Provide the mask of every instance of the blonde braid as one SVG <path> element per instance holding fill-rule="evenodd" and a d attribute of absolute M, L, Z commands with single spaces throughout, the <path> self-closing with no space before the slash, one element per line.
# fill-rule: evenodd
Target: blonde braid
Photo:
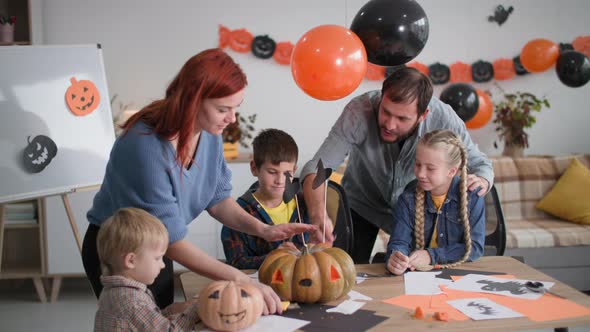
<path fill-rule="evenodd" d="M 424 231 L 424 209 L 425 193 L 423 189 L 419 186 L 416 187 L 415 202 L 415 228 L 414 232 L 416 245 L 417 250 L 425 248 Z"/>

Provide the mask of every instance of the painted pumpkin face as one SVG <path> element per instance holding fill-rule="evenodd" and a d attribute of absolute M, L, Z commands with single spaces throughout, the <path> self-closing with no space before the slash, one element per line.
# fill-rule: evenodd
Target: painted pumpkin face
<path fill-rule="evenodd" d="M 480 83 L 489 81 L 494 77 L 493 65 L 489 62 L 480 60 L 472 64 L 472 75 L 473 81 Z"/>
<path fill-rule="evenodd" d="M 273 57 L 276 62 L 283 65 L 289 65 L 291 60 L 291 57 L 294 46 L 291 42 L 279 42 L 276 46 L 275 53 L 274 51 Z"/>
<path fill-rule="evenodd" d="M 100 94 L 94 83 L 88 80 L 77 81 L 73 76 L 70 80 L 71 84 L 67 90 L 65 95 L 66 103 L 71 111 L 74 115 L 83 116 L 89 114 L 97 108 L 100 102 Z"/>
<path fill-rule="evenodd" d="M 208 327 L 218 331 L 235 331 L 246 328 L 256 322 L 263 312 L 264 304 L 263 296 L 257 287 L 252 284 L 242 283 L 238 283 L 230 281 L 215 281 L 211 283 L 200 292 L 197 311 L 200 318 Z"/>
<path fill-rule="evenodd" d="M 429 66 L 429 76 L 433 84 L 444 84 L 448 82 L 450 77 L 450 72 L 449 67 L 445 65 L 440 63 L 436 63 Z"/>
<path fill-rule="evenodd" d="M 271 58 L 275 52 L 276 44 L 274 40 L 266 35 L 261 35 L 263 36 L 258 36 L 253 39 L 251 48 L 252 52 L 257 58 L 266 59 Z"/>
<path fill-rule="evenodd" d="M 27 147 L 23 150 L 22 160 L 25 170 L 31 173 L 38 173 L 45 169 L 56 155 L 57 153 L 57 146 L 49 137 L 42 135 L 37 135 L 31 142 L 30 135 L 27 139 L 28 143 Z"/>
<path fill-rule="evenodd" d="M 259 271 L 259 280 L 273 288 L 282 300 L 293 301 L 300 303 L 328 302 L 347 294 L 355 284 L 356 272 L 352 258 L 344 251 L 338 248 L 328 248 L 322 244 L 314 245 L 309 245 L 301 251 L 293 251 L 282 249 L 277 249 L 268 254 Z"/>
<path fill-rule="evenodd" d="M 244 29 L 239 29 L 231 31 L 230 36 L 230 45 L 231 49 L 237 52 L 245 53 L 251 50 L 251 45 L 253 40 L 253 36 L 248 30 Z"/>

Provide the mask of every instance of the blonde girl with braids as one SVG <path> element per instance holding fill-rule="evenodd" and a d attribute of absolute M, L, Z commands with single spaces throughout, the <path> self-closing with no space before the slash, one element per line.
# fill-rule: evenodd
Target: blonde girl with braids
<path fill-rule="evenodd" d="M 460 138 L 451 130 L 436 130 L 423 135 L 417 144 L 414 171 L 416 179 L 408 184 L 393 210 L 393 223 L 391 236 L 388 245 L 386 265 L 387 269 L 394 274 L 401 275 L 408 269 L 427 270 L 433 268 L 446 268 L 458 265 L 468 260 L 473 261 L 482 256 L 485 236 L 485 200 L 477 194 L 478 190 L 469 191 L 467 187 L 467 153 Z"/>

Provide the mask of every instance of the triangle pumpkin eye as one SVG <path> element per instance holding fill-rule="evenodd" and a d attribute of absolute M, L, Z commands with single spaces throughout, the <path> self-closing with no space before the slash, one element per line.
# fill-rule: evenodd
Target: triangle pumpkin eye
<path fill-rule="evenodd" d="M 73 101 L 76 97 L 76 95 L 75 94 L 71 94 L 71 98 Z"/>
<path fill-rule="evenodd" d="M 340 273 L 337 270 L 332 264 L 330 267 L 330 281 L 332 281 L 333 282 L 338 280 L 341 279 Z"/>
<path fill-rule="evenodd" d="M 282 284 L 284 281 L 283 276 L 281 270 L 277 270 L 273 273 L 271 283 L 276 284 Z"/>
<path fill-rule="evenodd" d="M 208 298 L 213 299 L 219 299 L 219 291 L 217 291 L 219 290 L 215 291 L 211 294 L 208 297 Z"/>

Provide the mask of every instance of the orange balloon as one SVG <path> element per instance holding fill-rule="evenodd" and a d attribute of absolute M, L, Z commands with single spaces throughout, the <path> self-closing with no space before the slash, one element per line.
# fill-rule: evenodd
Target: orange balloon
<path fill-rule="evenodd" d="M 547 39 L 535 39 L 528 42 L 523 48 L 520 55 L 520 59 L 523 66 L 526 69 L 530 72 L 542 72 L 548 69 L 555 64 L 559 56 L 559 45 Z"/>
<path fill-rule="evenodd" d="M 476 89 L 479 101 L 479 106 L 478 110 L 473 118 L 466 122 L 467 128 L 472 129 L 476 129 L 480 128 L 484 126 L 489 122 L 492 117 L 493 111 L 493 104 L 489 95 L 486 93 L 478 89 Z"/>
<path fill-rule="evenodd" d="M 308 95 L 319 100 L 334 100 L 342 98 L 354 91 L 362 81 L 367 70 L 367 55 L 362 41 L 351 31 L 345 27 L 334 25 L 321 25 L 310 30 L 301 37 L 294 47 L 291 63 L 292 75 L 297 85 Z"/>

